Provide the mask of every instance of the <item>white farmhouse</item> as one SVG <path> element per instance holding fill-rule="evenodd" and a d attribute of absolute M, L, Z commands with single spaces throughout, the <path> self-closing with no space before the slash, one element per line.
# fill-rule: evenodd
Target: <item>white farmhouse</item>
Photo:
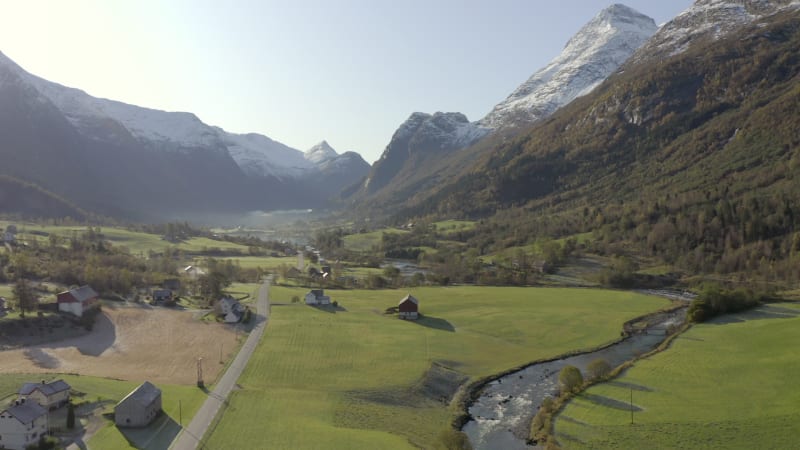
<path fill-rule="evenodd" d="M 309 305 L 331 305 L 331 298 L 324 294 L 324 290 L 320 289 L 315 289 L 307 293 L 305 297 L 305 303 Z"/>
<path fill-rule="evenodd" d="M 144 427 L 154 420 L 162 408 L 162 398 L 160 389 L 146 381 L 130 393 L 117 404 L 114 409 L 114 419 L 117 426 L 130 427 Z"/>
<path fill-rule="evenodd" d="M 62 292 L 57 294 L 57 301 L 59 311 L 72 313 L 76 316 L 81 317 L 84 312 L 93 307 L 99 305 L 99 300 L 98 295 L 90 286 L 86 285 L 81 287 Z"/>
<path fill-rule="evenodd" d="M 46 435 L 48 428 L 48 417 L 47 410 L 34 402 L 28 402 L 23 399 L 21 400 L 16 400 L 14 404 L 4 409 L 0 410 L 0 448 L 18 450 L 24 450 L 27 446 L 37 443 L 42 435 Z"/>
<path fill-rule="evenodd" d="M 34 402 L 47 409 L 51 410 L 59 407 L 65 404 L 69 401 L 70 385 L 61 379 L 48 383 L 44 381 L 40 383 L 25 383 L 18 392 L 18 399 Z"/>

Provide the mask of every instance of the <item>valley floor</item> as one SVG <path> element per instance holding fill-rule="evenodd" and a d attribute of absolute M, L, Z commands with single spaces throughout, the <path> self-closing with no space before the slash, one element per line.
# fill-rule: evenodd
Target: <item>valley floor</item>
<path fill-rule="evenodd" d="M 319 448 L 322 442 L 327 449 L 387 448 L 435 448 L 441 432 L 447 429 L 454 412 L 447 401 L 462 381 L 486 376 L 539 359 L 601 344 L 618 338 L 623 321 L 668 305 L 664 299 L 628 292 L 588 289 L 461 287 L 413 288 L 410 293 L 419 299 L 423 318 L 418 321 L 403 321 L 385 312 L 409 292 L 402 290 L 326 290 L 339 307 L 317 308 L 290 301 L 293 295 L 303 296 L 305 290 L 273 286 L 270 292 L 272 305 L 269 327 L 239 382 L 241 389 L 233 393 L 218 425 L 206 439 L 207 448 Z"/>

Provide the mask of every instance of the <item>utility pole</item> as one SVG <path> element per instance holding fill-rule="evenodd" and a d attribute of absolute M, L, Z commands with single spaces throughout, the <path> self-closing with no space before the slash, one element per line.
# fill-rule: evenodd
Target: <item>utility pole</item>
<path fill-rule="evenodd" d="M 633 388 L 631 385 L 630 392 L 630 403 L 631 421 L 631 425 L 634 424 L 634 418 L 633 399 Z"/>
<path fill-rule="evenodd" d="M 199 388 L 203 388 L 204 386 L 202 367 L 202 357 L 198 357 L 197 360 L 197 385 Z"/>
<path fill-rule="evenodd" d="M 220 364 L 223 364 L 223 343 L 220 343 L 220 355 L 219 360 Z"/>

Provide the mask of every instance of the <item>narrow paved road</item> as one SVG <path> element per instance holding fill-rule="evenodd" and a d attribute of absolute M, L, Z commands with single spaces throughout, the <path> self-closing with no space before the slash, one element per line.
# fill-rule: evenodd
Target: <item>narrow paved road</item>
<path fill-rule="evenodd" d="M 267 277 L 260 289 L 257 304 L 257 324 L 250 333 L 246 341 L 233 361 L 190 423 L 186 426 L 169 448 L 175 450 L 194 450 L 198 447 L 202 438 L 219 412 L 221 407 L 227 400 L 239 377 L 246 366 L 262 335 L 267 324 L 269 311 L 269 300 L 268 295 L 271 279 Z"/>

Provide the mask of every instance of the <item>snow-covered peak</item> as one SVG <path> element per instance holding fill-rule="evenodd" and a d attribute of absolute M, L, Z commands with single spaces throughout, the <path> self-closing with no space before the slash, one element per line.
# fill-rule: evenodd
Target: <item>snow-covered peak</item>
<path fill-rule="evenodd" d="M 254 176 L 296 177 L 314 169 L 314 164 L 308 161 L 303 157 L 303 153 L 298 150 L 273 140 L 266 136 L 254 133 L 244 134 L 230 133 L 215 127 L 218 134 L 233 159 L 246 174 Z"/>
<path fill-rule="evenodd" d="M 381 159 L 385 158 L 385 154 L 393 147 L 393 143 L 410 140 L 431 142 L 436 140 L 439 148 L 464 148 L 486 135 L 490 130 L 475 123 L 471 123 L 463 113 L 457 112 L 438 112 L 431 114 L 415 112 L 398 128 Z M 410 147 L 414 147 L 413 142 Z"/>
<path fill-rule="evenodd" d="M 323 140 L 306 151 L 304 155 L 305 159 L 315 164 L 320 164 L 326 161 L 337 158 L 338 154 L 325 140 Z"/>
<path fill-rule="evenodd" d="M 576 98 L 590 92 L 613 72 L 656 32 L 657 27 L 653 19 L 621 4 L 614 4 L 599 13 L 568 41 L 563 51 L 545 67 L 536 72 L 478 123 L 483 126 L 496 129 L 528 124 L 548 116 Z"/>
<path fill-rule="evenodd" d="M 663 25 L 647 44 L 638 50 L 631 60 L 635 62 L 668 57 L 684 52 L 696 39 L 709 37 L 713 39 L 719 39 L 735 29 L 752 22 L 760 18 L 774 14 L 790 8 L 800 8 L 800 0 L 697 0 L 694 4 L 682 12 L 672 20 Z"/>

